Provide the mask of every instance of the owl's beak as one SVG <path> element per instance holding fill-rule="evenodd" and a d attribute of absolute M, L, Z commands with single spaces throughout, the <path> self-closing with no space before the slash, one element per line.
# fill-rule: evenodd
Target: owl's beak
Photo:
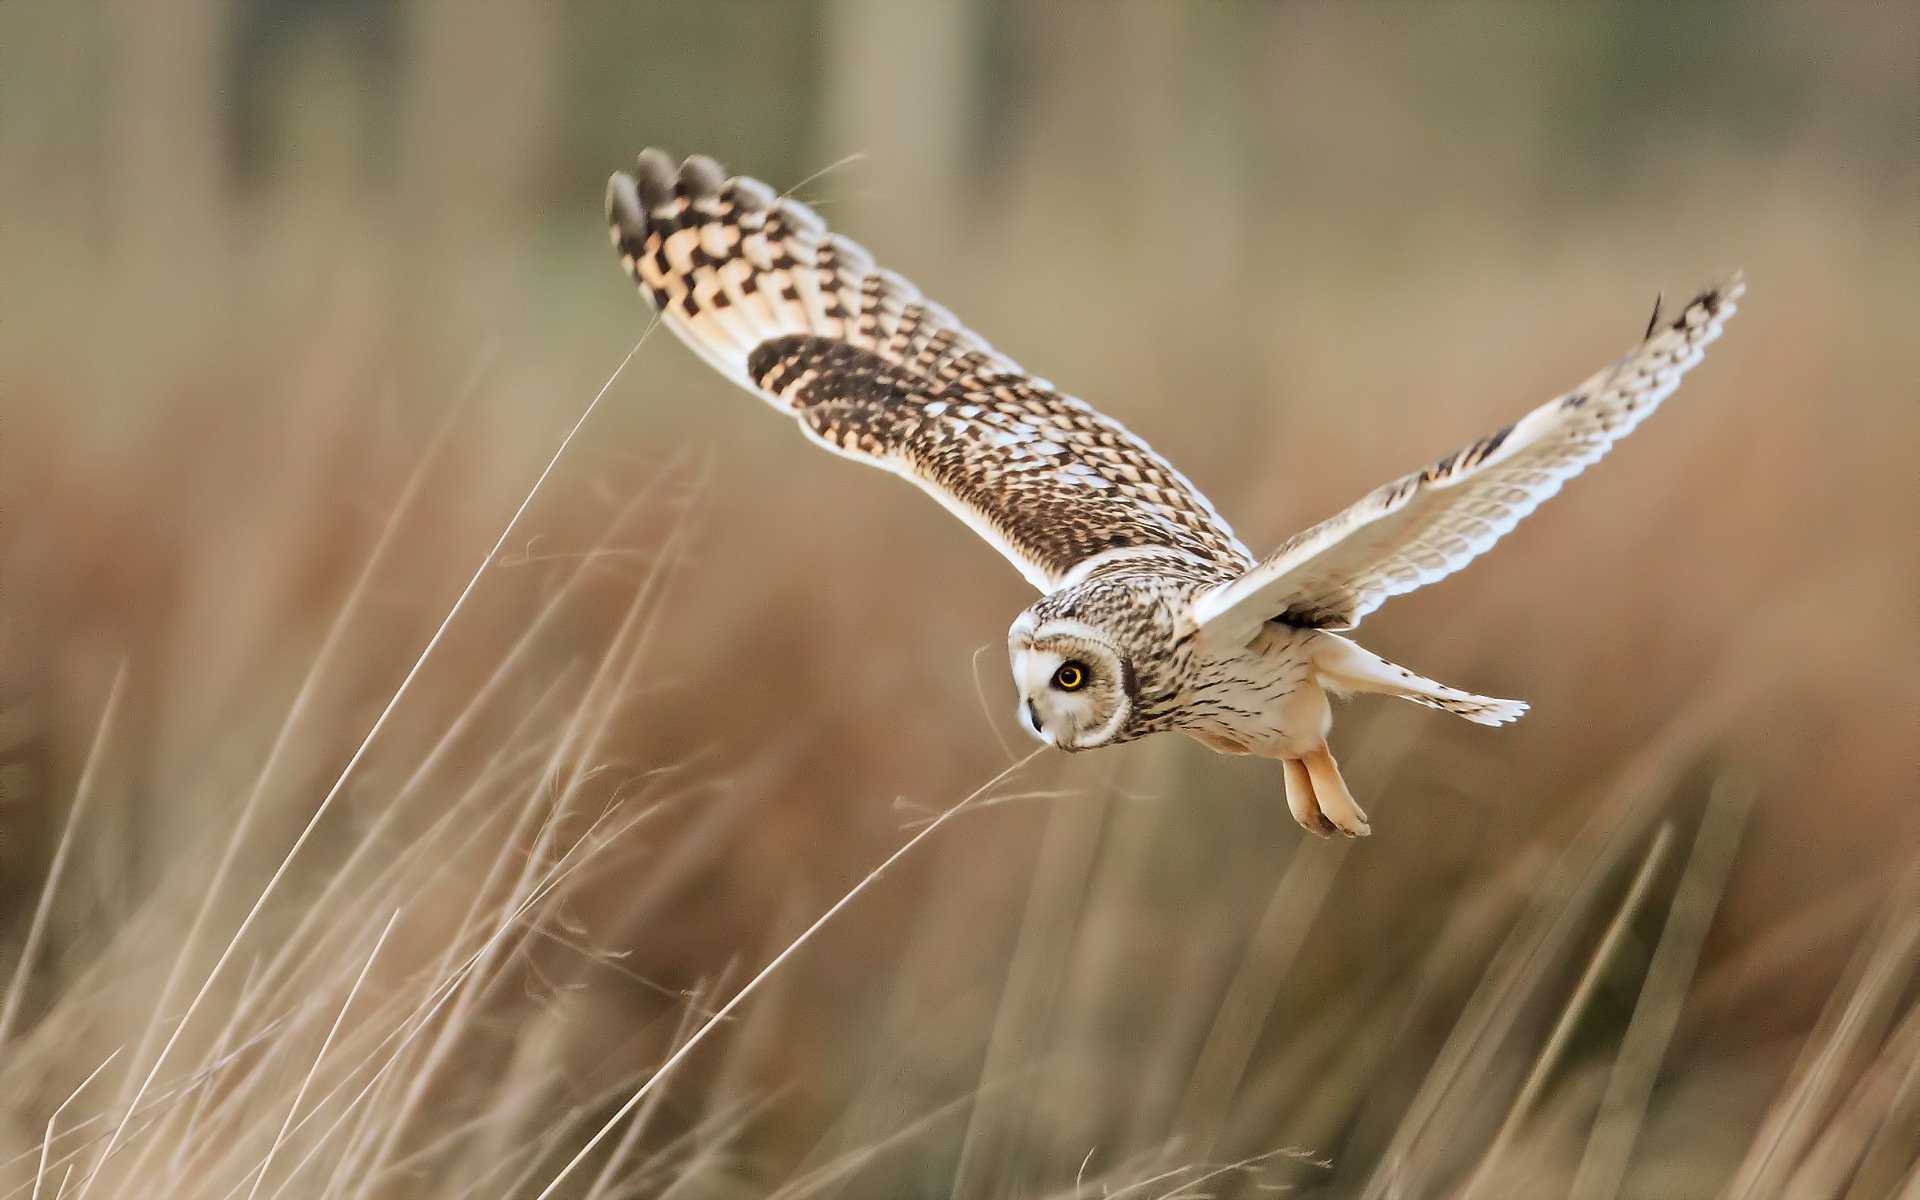
<path fill-rule="evenodd" d="M 1053 739 L 1042 730 L 1032 699 L 1026 699 L 1019 708 L 1018 716 L 1025 728 L 1038 740 L 1048 745 L 1054 745 Z"/>

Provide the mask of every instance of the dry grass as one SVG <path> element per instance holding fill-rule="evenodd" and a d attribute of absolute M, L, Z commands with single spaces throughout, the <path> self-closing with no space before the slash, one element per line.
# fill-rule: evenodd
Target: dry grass
<path fill-rule="evenodd" d="M 904 221 L 921 185 L 888 173 L 889 131 L 808 192 L 1015 354 L 1118 413 L 1188 469 L 1257 544 L 1508 417 L 1625 346 L 1652 295 L 1744 265 L 1753 290 L 1728 335 L 1661 417 L 1460 580 L 1393 604 L 1365 629 L 1370 645 L 1446 680 L 1535 702 L 1527 721 L 1494 734 L 1384 702 L 1343 709 L 1336 738 L 1377 834 L 1352 846 L 1302 838 L 1269 771 L 1168 740 L 1086 757 L 1019 759 L 998 646 L 1020 583 L 932 506 L 806 447 L 662 337 L 647 340 L 564 453 L 555 453 L 641 324 L 571 179 L 557 213 L 277 166 L 249 186 L 156 180 L 172 222 L 95 233 L 72 197 L 114 209 L 91 174 L 9 174 L 0 363 L 0 1197 L 1173 1196 L 1891 1196 L 1920 1171 L 1920 811 L 1912 783 L 1920 581 L 1913 167 L 1846 160 L 1805 132 L 1758 149 L 1706 120 L 1618 152 L 1616 194 L 1563 204 L 1597 166 L 1444 171 L 1417 195 L 1361 171 L 1449 130 L 1469 158 L 1533 136 L 1489 116 L 1422 117 L 1385 65 L 1325 76 L 1379 37 L 1376 20 L 1248 13 L 1230 31 L 1288 69 L 1200 95 L 1152 51 L 1166 18 L 1136 11 L 1099 51 L 1151 81 L 1101 125 L 1113 85 L 1079 58 L 1034 82 L 988 194 Z M 508 177 L 531 151 L 480 137 L 427 81 L 408 102 L 442 179 L 461 162 Z M 1815 71 L 1789 111 L 1816 134 L 1867 112 L 1869 86 Z M 427 63 L 564 37 L 517 9 Z M 1882 67 L 1867 18 L 1819 44 L 1864 82 Z M 1734 58 L 1750 69 L 1803 29 L 1777 13 Z M 1353 137 L 1330 145 L 1304 100 L 1345 105 Z M 1279 148 L 1322 173 L 1282 182 L 1247 147 Z M 1188 178 L 1222 179 L 1198 224 L 1178 223 Z M 309 149 L 353 121 L 316 102 Z M 1513 51 L 1566 53 L 1582 31 Z"/>

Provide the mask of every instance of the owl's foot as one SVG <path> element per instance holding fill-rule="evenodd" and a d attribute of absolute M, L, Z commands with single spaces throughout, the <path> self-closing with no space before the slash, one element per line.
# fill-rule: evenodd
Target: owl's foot
<path fill-rule="evenodd" d="M 1296 820 L 1310 832 L 1325 838 L 1337 831 L 1349 837 L 1365 836 L 1371 832 L 1368 820 L 1351 795 L 1330 752 L 1323 746 L 1299 759 L 1282 759 L 1288 805 Z"/>
<path fill-rule="evenodd" d="M 1283 759 L 1286 798 L 1290 811 L 1298 823 L 1309 832 L 1321 837 L 1328 837 L 1335 831 L 1332 823 L 1325 818 L 1316 801 L 1310 777 L 1302 761 L 1295 759 Z"/>

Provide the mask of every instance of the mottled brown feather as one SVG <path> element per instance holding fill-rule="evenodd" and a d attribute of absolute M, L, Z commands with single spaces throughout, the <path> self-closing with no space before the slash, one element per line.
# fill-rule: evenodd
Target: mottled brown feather
<path fill-rule="evenodd" d="M 622 262 L 671 329 L 721 372 L 791 415 L 822 446 L 901 475 L 931 494 L 999 549 L 1043 592 L 1085 573 L 1090 559 L 1110 551 L 1160 550 L 1206 563 L 1227 579 L 1253 565 L 1253 559 L 1202 494 L 1125 427 L 1026 373 L 901 277 L 877 268 L 864 248 L 828 231 L 811 209 L 748 178 L 726 179 L 710 159 L 692 158 L 677 168 L 658 150 L 641 155 L 633 175 L 616 174 L 608 185 L 608 214 Z"/>

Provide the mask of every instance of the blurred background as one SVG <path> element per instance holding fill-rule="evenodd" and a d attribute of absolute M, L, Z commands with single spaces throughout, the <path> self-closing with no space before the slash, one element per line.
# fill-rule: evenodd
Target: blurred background
<path fill-rule="evenodd" d="M 364 1196 L 1887 1196 L 1915 1186 L 1920 1131 L 1920 551 L 1920 21 L 1911 5 L 1314 5 L 875 0 L 570 3 L 428 0 L 13 0 L 0 21 L 0 1196 Z M 606 246 L 603 181 L 646 145 L 703 154 L 800 196 L 1016 359 L 1139 430 L 1208 492 L 1256 552 L 1574 384 L 1637 340 L 1653 307 L 1744 269 L 1743 310 L 1666 410 L 1464 575 L 1385 607 L 1362 631 L 1375 651 L 1460 687 L 1533 702 L 1524 722 L 1495 732 L 1375 698 L 1341 708 L 1333 741 L 1376 834 L 1354 845 L 1312 840 L 1288 819 L 1277 770 L 1173 738 L 1024 765 L 1003 640 L 1027 586 L 957 522 L 896 481 L 827 456 L 659 332 L 616 374 L 648 316 Z M 721 1021 L 715 1010 L 928 820 L 989 789 L 849 903 Z M 546 477 L 547 462 L 611 375 L 605 396 Z"/>

